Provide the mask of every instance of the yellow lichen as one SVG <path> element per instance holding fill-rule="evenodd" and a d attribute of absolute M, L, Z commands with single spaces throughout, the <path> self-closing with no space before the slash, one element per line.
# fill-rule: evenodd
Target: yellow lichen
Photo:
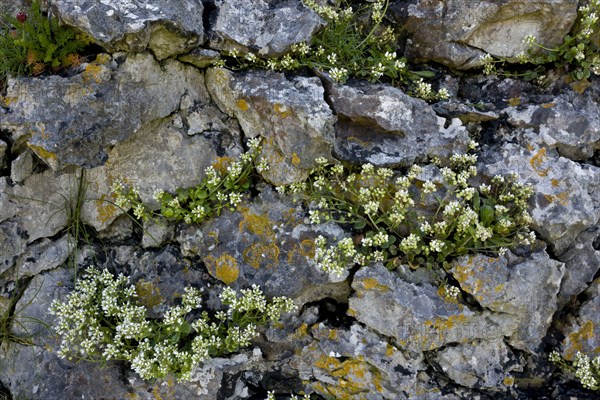
<path fill-rule="evenodd" d="M 95 204 L 98 216 L 97 217 L 100 222 L 105 223 L 111 220 L 119 213 L 120 209 L 111 203 L 116 200 L 117 195 L 111 192 L 110 198 L 111 198 L 110 202 L 106 200 L 106 194 L 102 194 L 99 198 L 95 200 L 94 204 Z"/>
<path fill-rule="evenodd" d="M 287 117 L 292 114 L 292 112 L 289 108 L 288 106 L 282 104 L 276 103 L 274 105 L 274 109 L 280 116 L 283 119 Z"/>
<path fill-rule="evenodd" d="M 239 275 L 239 270 L 236 259 L 228 254 L 223 254 L 216 260 L 211 254 L 205 259 L 209 272 L 216 278 L 220 280 L 226 284 L 230 284 L 236 281 Z"/>
<path fill-rule="evenodd" d="M 585 342 L 590 341 L 594 338 L 594 326 L 593 321 L 589 320 L 582 324 L 579 330 L 570 334 L 568 347 L 564 351 L 564 356 L 566 360 L 572 361 L 575 356 L 577 352 L 586 353 L 584 346 Z"/>
<path fill-rule="evenodd" d="M 253 214 L 254 213 L 243 212 L 244 219 L 239 223 L 239 231 L 241 232 L 246 231 L 262 238 L 263 239 L 270 239 L 274 238 L 273 223 L 266 214 L 261 215 Z"/>
<path fill-rule="evenodd" d="M 57 156 L 55 153 L 48 151 L 42 147 L 37 145 L 35 145 L 28 143 L 27 145 L 37 156 L 46 161 L 53 161 L 57 160 Z"/>
<path fill-rule="evenodd" d="M 316 367 L 325 371 L 333 377 L 337 381 L 333 384 L 318 382 L 315 386 L 316 390 L 322 393 L 330 395 L 340 400 L 351 399 L 364 399 L 368 393 L 375 391 L 381 393 L 383 390 L 380 373 L 375 367 L 358 358 L 352 358 L 342 362 L 334 357 L 322 355 L 315 363 Z"/>
<path fill-rule="evenodd" d="M 236 103 L 237 107 L 242 111 L 246 111 L 249 109 L 249 105 L 247 101 L 243 99 L 239 99 Z"/>
<path fill-rule="evenodd" d="M 301 162 L 301 160 L 298 155 L 295 152 L 292 154 L 291 161 L 294 166 L 298 166 Z"/>
<path fill-rule="evenodd" d="M 151 282 L 147 281 L 138 281 L 135 285 L 135 290 L 138 297 L 139 302 L 144 306 L 148 308 L 152 308 L 158 305 L 163 303 L 165 300 L 160 293 L 160 289 Z"/>
<path fill-rule="evenodd" d="M 544 177 L 548 175 L 550 168 L 542 169 L 542 164 L 547 160 L 546 148 L 542 148 L 530 159 L 530 164 L 533 169 L 540 177 Z"/>
<path fill-rule="evenodd" d="M 382 284 L 374 278 L 366 278 L 361 281 L 360 282 L 365 290 L 371 290 L 376 289 L 374 290 L 379 291 L 384 292 L 392 290 L 387 286 L 383 284 Z"/>
<path fill-rule="evenodd" d="M 280 251 L 278 246 L 273 242 L 265 243 L 257 242 L 246 248 L 243 252 L 243 260 L 248 264 L 257 270 L 262 264 L 266 268 L 276 268 L 279 264 L 279 257 Z"/>
<path fill-rule="evenodd" d="M 84 82 L 88 82 L 93 81 L 97 83 L 101 83 L 103 79 L 102 78 L 102 72 L 104 71 L 104 67 L 100 65 L 89 63 L 91 64 L 87 64 L 82 74 L 81 73 Z"/>

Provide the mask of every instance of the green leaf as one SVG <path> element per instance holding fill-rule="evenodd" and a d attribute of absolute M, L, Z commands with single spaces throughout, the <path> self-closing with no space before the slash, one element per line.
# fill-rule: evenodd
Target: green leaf
<path fill-rule="evenodd" d="M 365 220 L 364 219 L 359 221 L 358 221 L 354 223 L 353 228 L 356 230 L 361 230 L 365 228 L 367 224 Z"/>
<path fill-rule="evenodd" d="M 479 215 L 483 226 L 487 227 L 492 223 L 494 215 L 494 208 L 488 205 L 484 205 L 481 209 Z"/>
<path fill-rule="evenodd" d="M 420 77 L 427 78 L 432 78 L 436 76 L 435 72 L 431 71 L 409 71 L 413 74 Z"/>

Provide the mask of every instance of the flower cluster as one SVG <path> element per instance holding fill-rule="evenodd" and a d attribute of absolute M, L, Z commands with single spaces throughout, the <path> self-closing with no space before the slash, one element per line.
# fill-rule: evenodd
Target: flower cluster
<path fill-rule="evenodd" d="M 573 361 L 568 361 L 563 358 L 558 351 L 552 351 L 549 355 L 549 360 L 553 363 L 574 374 L 575 376 L 581 383 L 584 388 L 594 390 L 600 390 L 600 356 L 596 356 L 592 361 L 590 357 L 578 351 Z"/>
<path fill-rule="evenodd" d="M 343 239 L 330 246 L 322 236 L 316 239 L 316 261 L 325 272 L 342 275 L 347 268 L 355 264 L 364 265 L 374 261 L 384 262 L 391 268 L 406 261 L 412 265 L 442 263 L 450 258 L 476 251 L 502 255 L 508 247 L 535 243 L 535 234 L 527 227 L 532 220 L 527 211 L 529 197 L 533 194 L 533 189 L 517 182 L 517 176 L 499 176 L 480 184 L 473 183 L 477 173 L 476 166 L 477 158 L 473 153 L 451 156 L 446 165 L 431 165 L 429 170 L 436 170 L 439 177 L 435 180 L 420 178 L 424 170 L 415 164 L 403 174 L 387 168 L 377 168 L 370 164 L 348 168 L 339 164 L 330 164 L 325 160 L 319 160 L 306 181 L 277 189 L 281 193 L 288 193 L 310 205 L 309 219 L 312 224 L 333 221 L 354 229 L 356 237 Z"/>
<path fill-rule="evenodd" d="M 590 0 L 586 5 L 579 8 L 578 13 L 578 20 L 573 30 L 573 34 L 564 36 L 562 44 L 555 48 L 548 48 L 539 42 L 535 36 L 528 34 L 522 40 L 529 48 L 527 53 L 523 52 L 517 55 L 517 60 L 521 63 L 529 63 L 539 66 L 523 74 L 526 80 L 540 79 L 544 71 L 543 65 L 552 64 L 559 68 L 563 68 L 569 71 L 572 78 L 576 80 L 583 80 L 589 78 L 591 74 L 600 75 L 600 24 L 599 20 L 600 10 L 600 0 Z M 486 53 L 481 59 L 485 74 L 492 74 L 497 72 L 496 65 L 504 65 L 506 59 L 497 59 Z"/>
<path fill-rule="evenodd" d="M 255 171 L 260 172 L 266 171 L 269 167 L 265 160 L 258 161 L 257 157 L 261 149 L 260 139 L 255 138 L 248 141 L 249 150 L 241 156 L 240 160 L 236 161 L 226 157 L 220 159 L 214 164 L 205 169 L 205 176 L 198 186 L 186 189 L 178 189 L 176 194 L 170 194 L 158 189 L 154 194 L 154 199 L 161 204 L 160 212 L 153 212 L 141 202 L 138 189 L 133 185 L 128 184 L 122 180 L 117 180 L 112 184 L 111 188 L 116 197 L 115 205 L 123 209 L 132 208 L 135 217 L 145 220 L 153 216 L 161 216 L 173 221 L 183 221 L 188 224 L 200 222 L 209 217 L 220 214 L 224 207 L 233 210 L 242 200 L 244 195 L 250 188 Z"/>
<path fill-rule="evenodd" d="M 298 69 L 305 67 L 318 69 L 327 72 L 332 80 L 341 83 L 352 77 L 366 79 L 375 83 L 385 77 L 395 82 L 403 82 L 408 83 L 413 94 L 426 100 L 443 100 L 449 97 L 447 90 L 434 91 L 429 83 L 423 82 L 422 78 L 435 76 L 429 71 L 410 71 L 407 67 L 407 59 L 398 56 L 395 50 L 396 34 L 390 26 L 385 26 L 384 21 L 390 0 L 376 0 L 354 11 L 347 0 L 337 2 L 337 6 L 323 5 L 314 0 L 304 0 L 304 4 L 316 12 L 327 22 L 327 26 L 314 36 L 311 43 L 299 43 L 292 46 L 291 52 L 281 57 L 265 59 L 253 53 L 241 55 L 236 51 L 229 52 L 230 66 L 242 69 L 257 67 L 281 71 Z M 225 61 L 220 66 L 226 66 Z"/>
<path fill-rule="evenodd" d="M 305 394 L 301 396 L 303 397 L 299 397 L 296 395 L 292 394 L 291 396 L 290 394 L 289 400 L 310 400 L 311 398 L 312 397 L 308 394 Z M 265 400 L 276 400 L 275 393 L 274 391 L 268 391 L 267 396 Z"/>
<path fill-rule="evenodd" d="M 122 275 L 115 277 L 108 271 L 90 267 L 83 278 L 78 279 L 74 290 L 65 301 L 53 301 L 49 312 L 57 316 L 56 332 L 63 337 L 59 354 L 63 357 L 75 358 L 93 361 L 122 360 L 130 363 L 133 370 L 144 379 L 161 378 L 173 373 L 181 380 L 189 379 L 193 368 L 208 358 L 234 352 L 249 345 L 258 332 L 258 326 L 280 319 L 283 314 L 294 311 L 296 307 L 290 299 L 279 296 L 268 301 L 258 287 L 241 291 L 241 296 L 229 288 L 225 288 L 219 297 L 227 310 L 211 314 L 207 311 L 199 311 L 202 307 L 202 291 L 192 287 L 186 288 L 181 299 L 181 304 L 167 309 L 160 320 L 146 318 L 146 307 L 139 304 L 135 287 L 129 285 L 128 278 Z"/>

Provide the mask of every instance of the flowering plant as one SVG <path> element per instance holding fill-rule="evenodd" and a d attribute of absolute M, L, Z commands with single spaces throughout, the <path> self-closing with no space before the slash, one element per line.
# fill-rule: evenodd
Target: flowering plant
<path fill-rule="evenodd" d="M 395 49 L 396 35 L 391 26 L 384 26 L 384 19 L 390 0 L 377 0 L 354 11 L 347 1 L 339 2 L 337 6 L 319 5 L 315 0 L 303 0 L 305 5 L 319 14 L 327 23 L 326 27 L 315 35 L 311 43 L 300 43 L 293 46 L 291 52 L 279 58 L 264 59 L 251 52 L 242 56 L 235 51 L 229 53 L 234 67 L 243 69 L 257 67 L 275 70 L 293 70 L 305 67 L 326 71 L 335 82 L 343 83 L 351 77 L 366 79 L 375 83 L 386 77 L 395 82 L 409 83 L 413 94 L 426 100 L 438 100 L 448 98 L 448 93 L 446 88 L 434 93 L 430 83 L 423 82 L 423 78 L 432 77 L 431 71 L 412 71 L 408 69 L 406 57 L 398 57 Z"/>
<path fill-rule="evenodd" d="M 578 378 L 584 388 L 594 390 L 600 390 L 600 356 L 596 356 L 592 361 L 590 357 L 578 351 L 573 361 L 567 361 L 556 351 L 552 351 L 549 356 L 549 360 L 553 363 L 574 374 L 576 378 Z"/>
<path fill-rule="evenodd" d="M 178 189 L 176 194 L 172 194 L 159 190 L 155 192 L 154 197 L 161 205 L 160 211 L 155 212 L 151 210 L 141 202 L 137 188 L 120 180 L 115 181 L 112 186 L 112 190 L 117 196 L 116 205 L 122 208 L 132 207 L 135 216 L 145 220 L 153 216 L 162 216 L 172 221 L 183 221 L 188 224 L 200 222 L 209 217 L 220 214 L 223 208 L 234 209 L 242 200 L 243 194 L 249 190 L 255 171 L 261 172 L 269 168 L 265 160 L 257 162 L 256 158 L 261 148 L 260 139 L 254 138 L 249 141 L 249 149 L 238 162 L 228 158 L 222 158 L 216 163 L 206 168 L 204 179 L 195 187 L 183 189 Z"/>
<path fill-rule="evenodd" d="M 496 253 L 516 244 L 529 244 L 535 241 L 535 234 L 528 229 L 531 218 L 527 211 L 527 202 L 532 193 L 532 189 L 516 182 L 516 176 L 508 177 L 496 176 L 490 182 L 476 185 L 471 180 L 477 174 L 475 154 L 453 155 L 445 168 L 437 161 L 438 180 L 421 178 L 422 168 L 414 164 L 404 175 L 387 168 L 377 168 L 370 164 L 355 168 L 330 163 L 325 159 L 317 160 L 319 164 L 305 181 L 278 188 L 279 193 L 289 193 L 310 204 L 309 219 L 316 224 L 327 221 L 334 221 L 354 229 L 355 237 L 342 239 L 336 244 L 328 247 L 325 237 L 316 238 L 316 259 L 323 270 L 341 275 L 352 264 L 365 265 L 373 261 L 382 261 L 391 269 L 404 262 L 414 265 L 440 264 L 452 257 L 460 256 L 472 251 Z"/>
<path fill-rule="evenodd" d="M 228 309 L 212 313 L 198 310 L 202 307 L 202 291 L 192 287 L 185 288 L 180 305 L 168 308 L 161 319 L 149 319 L 146 315 L 146 308 L 139 302 L 135 287 L 128 285 L 129 279 L 122 275 L 115 277 L 108 271 L 91 267 L 86 270 L 85 276 L 78 280 L 73 291 L 65 301 L 54 301 L 49 311 L 57 316 L 56 331 L 63 337 L 59 354 L 64 357 L 93 361 L 123 360 L 131 364 L 132 369 L 144 379 L 162 378 L 172 373 L 182 380 L 190 379 L 193 368 L 208 358 L 228 354 L 250 345 L 251 341 L 258 333 L 258 326 L 277 320 L 285 313 L 296 310 L 293 301 L 284 297 L 276 297 L 268 301 L 258 286 L 241 290 L 241 296 L 228 286 L 220 294 L 221 303 Z"/>

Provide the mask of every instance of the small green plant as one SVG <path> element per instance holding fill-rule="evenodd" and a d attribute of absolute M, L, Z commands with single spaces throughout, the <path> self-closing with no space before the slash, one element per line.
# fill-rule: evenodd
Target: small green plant
<path fill-rule="evenodd" d="M 276 297 L 268 301 L 256 284 L 250 289 L 241 290 L 241 296 L 228 286 L 220 293 L 220 300 L 227 309 L 211 313 L 199 310 L 202 306 L 202 291 L 192 287 L 185 288 L 180 304 L 167 309 L 161 319 L 151 319 L 146 316 L 147 309 L 138 302 L 135 286 L 130 286 L 128 278 L 122 275 L 115 277 L 107 270 L 100 271 L 90 266 L 83 277 L 77 280 L 75 287 L 65 301 L 54 300 L 49 311 L 57 317 L 56 331 L 63 337 L 59 354 L 63 357 L 92 361 L 122 360 L 131 364 L 132 369 L 144 379 L 163 378 L 171 374 L 182 380 L 190 379 L 193 368 L 210 357 L 222 356 L 239 350 L 250 345 L 252 340 L 258 333 L 258 326 L 279 320 L 283 314 L 293 311 L 296 307 L 291 299 L 283 297 Z"/>
<path fill-rule="evenodd" d="M 577 22 L 572 30 L 573 34 L 565 36 L 561 45 L 555 48 L 548 48 L 539 43 L 533 35 L 526 35 L 523 40 L 529 47 L 528 53 L 520 53 L 517 57 L 522 64 L 528 63 L 539 66 L 522 74 L 526 80 L 538 79 L 543 75 L 546 65 L 550 64 L 569 72 L 571 78 L 578 81 L 588 79 L 593 74 L 600 75 L 600 24 L 599 20 L 600 8 L 600 0 L 590 0 L 588 4 L 579 8 Z M 486 53 L 482 58 L 485 74 L 497 73 L 497 66 L 504 66 L 507 60 L 495 58 Z M 506 73 L 507 75 L 514 76 L 519 74 Z"/>
<path fill-rule="evenodd" d="M 311 400 L 311 395 L 307 394 L 302 395 L 302 397 L 301 398 L 296 395 L 292 394 L 291 396 L 290 394 L 289 400 Z M 274 391 L 269 391 L 265 400 L 276 400 L 275 393 Z"/>
<path fill-rule="evenodd" d="M 569 361 L 565 359 L 556 351 L 552 351 L 548 357 L 551 362 L 574 375 L 581 383 L 584 388 L 594 390 L 600 390 L 600 356 L 596 356 L 592 361 L 590 357 L 578 351 L 573 361 Z"/>
<path fill-rule="evenodd" d="M 405 176 L 386 168 L 376 168 L 370 164 L 349 168 L 321 159 L 306 181 L 278 188 L 279 193 L 290 193 L 310 206 L 309 216 L 312 223 L 332 221 L 354 229 L 355 237 L 343 239 L 329 247 L 326 239 L 320 235 L 316 241 L 316 258 L 321 268 L 327 272 L 340 275 L 352 264 L 366 265 L 374 261 L 383 262 L 391 269 L 402 263 L 417 265 L 442 264 L 449 259 L 472 252 L 504 253 L 508 247 L 520 244 L 529 244 L 535 241 L 535 234 L 528 229 L 531 218 L 527 211 L 527 201 L 533 192 L 532 188 L 516 183 L 516 176 L 508 177 L 496 176 L 489 183 L 475 186 L 469 182 L 477 174 L 475 154 L 451 156 L 448 166 L 439 169 L 444 183 L 418 179 L 423 169 L 414 164 Z"/>
<path fill-rule="evenodd" d="M 233 210 L 242 200 L 244 193 L 248 192 L 256 171 L 261 172 L 269 168 L 265 160 L 257 162 L 256 158 L 261 148 L 260 139 L 250 139 L 248 152 L 244 153 L 238 161 L 224 157 L 205 170 L 205 178 L 195 187 L 183 189 L 178 189 L 175 195 L 159 190 L 153 196 L 161 205 L 160 211 L 152 211 L 141 202 L 137 188 L 120 180 L 113 182 L 112 189 L 117 196 L 116 205 L 123 209 L 131 207 L 136 217 L 145 220 L 151 217 L 162 216 L 171 221 L 183 221 L 187 223 L 198 223 L 212 216 L 219 215 L 224 208 Z"/>
<path fill-rule="evenodd" d="M 292 52 L 278 58 L 262 58 L 251 52 L 242 57 L 235 51 L 228 54 L 233 61 L 233 67 L 243 69 L 257 67 L 275 70 L 294 70 L 305 67 L 317 69 L 327 72 L 334 81 L 343 83 L 351 77 L 377 82 L 385 77 L 396 83 L 400 82 L 407 83 L 413 94 L 426 100 L 446 99 L 448 95 L 446 88 L 434 93 L 430 84 L 423 81 L 423 78 L 435 76 L 431 71 L 409 71 L 406 58 L 398 58 L 396 52 L 396 34 L 391 26 L 384 26 L 384 19 L 390 0 L 377 0 L 354 11 L 347 1 L 338 2 L 337 6 L 318 5 L 315 0 L 304 0 L 304 4 L 320 15 L 327 23 L 326 27 L 314 36 L 311 43 L 302 43 L 292 46 Z M 225 66 L 224 62 L 220 65 Z"/>
<path fill-rule="evenodd" d="M 0 81 L 6 81 L 7 76 L 38 75 L 45 71 L 55 72 L 82 62 L 79 53 L 91 42 L 89 37 L 68 27 L 59 25 L 57 18 L 49 18 L 41 12 L 39 0 L 34 0 L 30 9 L 27 13 L 21 12 L 14 16 L 8 15 L 0 18 Z"/>

